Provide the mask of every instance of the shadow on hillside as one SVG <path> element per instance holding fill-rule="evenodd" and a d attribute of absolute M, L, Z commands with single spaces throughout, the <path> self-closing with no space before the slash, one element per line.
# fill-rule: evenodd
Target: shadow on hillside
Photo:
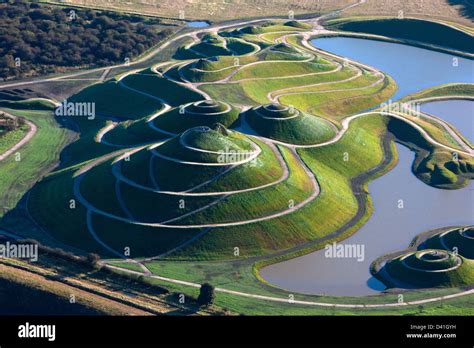
<path fill-rule="evenodd" d="M 447 3 L 453 6 L 460 6 L 460 13 L 462 16 L 471 20 L 474 20 L 474 2 L 471 1 L 473 0 L 448 0 Z"/>

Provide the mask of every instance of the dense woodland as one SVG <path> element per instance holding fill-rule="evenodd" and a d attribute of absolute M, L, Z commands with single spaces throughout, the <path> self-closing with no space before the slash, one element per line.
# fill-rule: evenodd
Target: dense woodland
<path fill-rule="evenodd" d="M 127 58 L 131 59 L 142 53 L 173 32 L 172 27 L 164 27 L 158 19 L 145 19 L 139 16 L 115 13 L 64 7 L 56 7 L 23 1 L 0 1 L 0 78 L 6 79 L 57 72 L 85 66 L 100 66 L 122 62 Z"/>

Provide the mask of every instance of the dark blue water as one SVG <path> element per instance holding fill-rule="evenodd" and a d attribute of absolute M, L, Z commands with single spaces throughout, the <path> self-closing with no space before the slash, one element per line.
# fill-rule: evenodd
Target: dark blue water
<path fill-rule="evenodd" d="M 474 61 L 465 58 L 411 46 L 387 42 L 363 39 L 339 37 L 315 39 L 311 41 L 314 46 L 338 55 L 343 56 L 376 68 L 388 74 L 396 80 L 399 88 L 392 99 L 396 100 L 404 96 L 432 86 L 455 82 L 461 82 L 474 83 Z"/>

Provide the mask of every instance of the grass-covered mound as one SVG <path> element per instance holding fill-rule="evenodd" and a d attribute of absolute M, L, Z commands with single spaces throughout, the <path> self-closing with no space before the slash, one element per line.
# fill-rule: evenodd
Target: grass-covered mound
<path fill-rule="evenodd" d="M 154 113 L 162 107 L 160 101 L 134 91 L 121 87 L 116 81 L 107 81 L 109 82 L 95 84 L 84 89 L 70 98 L 68 101 L 76 103 L 94 103 L 96 114 L 102 116 L 123 119 L 139 119 L 150 115 Z"/>
<path fill-rule="evenodd" d="M 400 102 L 407 102 L 413 100 L 435 97 L 446 97 L 451 95 L 456 96 L 467 96 L 469 97 L 474 95 L 474 84 L 464 83 L 451 83 L 428 88 L 415 93 L 401 99 Z"/>
<path fill-rule="evenodd" d="M 455 189 L 466 186 L 474 176 L 474 159 L 471 157 L 458 152 L 454 154 L 446 150 L 435 147 L 425 139 L 423 137 L 420 132 L 407 123 L 391 117 L 389 124 L 389 130 L 401 141 L 413 146 L 417 149 L 416 156 L 412 169 L 415 175 L 422 181 L 431 186 L 444 189 Z"/>
<path fill-rule="evenodd" d="M 395 284 L 418 287 L 459 286 L 473 284 L 474 282 L 474 263 L 473 261 L 444 250 L 428 249 L 405 254 L 390 260 L 385 264 L 384 269 Z"/>
<path fill-rule="evenodd" d="M 190 128 L 201 126 L 212 126 L 216 124 L 221 124 L 225 127 L 232 125 L 237 119 L 239 115 L 239 110 L 227 104 L 213 101 L 204 100 L 179 107 L 157 116 L 149 117 L 134 121 L 125 121 L 118 124 L 103 136 L 103 140 L 111 144 L 118 145 L 137 145 L 155 142 L 165 139 L 185 131 Z"/>
<path fill-rule="evenodd" d="M 225 37 L 212 34 L 207 34 L 201 38 L 200 42 L 193 44 L 180 47 L 176 52 L 174 56 L 175 59 L 192 59 L 219 56 L 236 56 L 245 55 L 255 51 L 256 47 L 237 37 Z"/>
<path fill-rule="evenodd" d="M 169 138 L 170 134 L 163 133 L 153 129 L 147 119 L 147 118 L 135 121 L 126 121 L 118 123 L 116 126 L 104 134 L 102 140 L 109 144 L 120 146 L 131 146 L 149 143 L 157 142 L 166 138 Z"/>
<path fill-rule="evenodd" d="M 181 220 L 175 224 L 189 224 L 196 223 L 205 224 L 212 220 L 215 223 L 231 223 L 237 221 L 245 221 L 250 222 L 251 219 L 265 218 L 271 220 L 277 217 L 276 214 L 291 214 L 298 210 L 293 205 L 306 203 L 311 200 L 311 196 L 314 191 L 314 186 L 304 168 L 293 152 L 285 148 L 280 148 L 282 156 L 289 169 L 289 175 L 285 180 L 266 187 L 255 190 L 244 192 L 238 194 L 230 195 L 220 202 Z M 267 244 L 266 240 L 255 240 L 254 243 L 258 245 Z M 272 235 L 272 239 L 276 239 L 280 237 L 276 233 Z M 244 228 L 243 233 L 250 231 Z M 259 168 L 255 168 L 255 173 Z M 277 232 L 273 228 L 272 232 Z"/>
<path fill-rule="evenodd" d="M 457 186 L 467 184 L 474 176 L 474 158 L 461 154 L 455 156 L 447 150 L 434 150 L 417 165 L 414 169 L 418 177 L 431 186 L 442 188 L 456 188 Z M 450 187 L 454 185 L 456 187 Z"/>
<path fill-rule="evenodd" d="M 197 102 L 184 105 L 173 109 L 157 117 L 151 122 L 157 128 L 173 133 L 180 133 L 190 128 L 201 126 L 211 126 L 216 123 L 220 123 L 226 127 L 230 127 L 238 118 L 240 110 L 231 105 L 217 101 L 206 100 L 202 100 Z"/>
<path fill-rule="evenodd" d="M 259 147 L 243 136 L 238 133 L 228 131 L 223 127 L 218 126 L 215 130 L 208 127 L 198 127 L 192 128 L 184 132 L 180 135 L 155 148 L 154 153 L 159 157 L 177 162 L 203 164 L 225 165 L 230 163 L 245 162 L 255 157 L 260 151 Z"/>
<path fill-rule="evenodd" d="M 178 106 L 187 103 L 200 100 L 202 99 L 202 95 L 195 91 L 185 87 L 170 80 L 162 77 L 156 74 L 146 74 L 140 73 L 138 74 L 132 74 L 124 78 L 121 82 L 127 86 L 165 101 L 168 104 L 172 106 Z"/>
<path fill-rule="evenodd" d="M 246 26 L 238 30 L 238 33 L 243 34 L 248 34 L 255 35 L 260 34 L 265 32 L 263 29 L 263 27 L 253 26 L 255 25 L 249 25 L 251 26 Z"/>
<path fill-rule="evenodd" d="M 470 226 L 471 227 L 459 228 L 450 230 L 436 234 L 427 239 L 421 246 L 420 248 L 426 248 L 443 249 L 452 251 L 456 251 L 460 255 L 465 258 L 474 259 L 474 227 Z"/>
<path fill-rule="evenodd" d="M 302 22 L 294 21 L 289 21 L 285 22 L 279 21 L 270 21 L 258 26 L 256 25 L 249 25 L 236 29 L 223 31 L 218 34 L 224 37 L 238 37 L 268 33 L 284 31 L 289 31 L 287 32 L 295 31 L 306 30 L 311 28 L 311 26 Z"/>
<path fill-rule="evenodd" d="M 301 112 L 297 109 L 279 104 L 267 104 L 267 105 L 256 107 L 246 112 L 245 116 L 247 121 L 256 132 L 265 137 L 290 144 L 305 145 L 321 143 L 330 139 L 336 135 L 335 127 L 325 120 L 318 117 Z"/>
<path fill-rule="evenodd" d="M 366 33 L 380 35 L 398 39 L 416 41 L 434 45 L 446 47 L 470 53 L 474 53 L 474 38 L 470 35 L 454 28 L 441 24 L 433 22 L 415 19 L 399 19 L 392 18 L 388 19 L 362 20 L 347 19 L 336 20 L 328 22 L 330 28 L 346 31 Z"/>
<path fill-rule="evenodd" d="M 234 56 L 246 55 L 251 53 L 255 51 L 258 47 L 251 45 L 245 41 L 240 39 L 234 38 L 228 38 L 226 43 L 227 49 L 231 51 L 232 52 Z"/>
<path fill-rule="evenodd" d="M 284 43 L 280 43 L 268 47 L 258 53 L 260 59 L 265 60 L 304 60 L 309 58 L 313 56 L 291 45 Z"/>
<path fill-rule="evenodd" d="M 179 73 L 185 80 L 193 82 L 209 82 L 218 81 L 223 79 L 234 71 L 238 66 L 238 62 L 230 61 L 227 58 L 224 65 L 222 60 L 219 59 L 223 57 L 211 57 L 209 58 L 202 58 L 196 61 L 191 63 L 184 66 L 179 69 Z"/>
<path fill-rule="evenodd" d="M 222 80 L 228 76 L 241 66 L 259 60 L 256 56 L 252 55 L 252 56 L 241 57 L 221 56 L 205 58 L 202 58 L 181 67 L 172 68 L 167 74 L 182 79 L 193 82 L 210 82 Z"/>
<path fill-rule="evenodd" d="M 303 29 L 312 29 L 312 25 L 311 24 L 295 20 L 291 20 L 284 23 L 285 26 L 294 27 L 294 28 Z"/>
<path fill-rule="evenodd" d="M 259 140 L 251 139 L 262 151 L 255 159 L 237 166 L 227 166 L 197 165 L 172 161 L 155 155 L 152 148 L 141 150 L 131 155 L 130 161 L 121 161 L 121 171 L 126 177 L 135 182 L 148 187 L 159 187 L 160 190 L 180 192 L 194 188 L 194 192 L 215 192 L 232 191 L 262 186 L 276 181 L 283 177 L 284 166 L 279 161 L 277 151 Z M 226 159 L 235 160 L 232 156 L 244 151 L 253 152 L 248 139 L 242 134 L 235 132 L 220 136 L 212 132 L 208 134 L 200 134 L 192 131 L 185 140 L 188 146 L 208 151 L 225 151 L 229 153 Z M 170 140 L 169 149 L 161 149 L 163 155 L 174 156 L 183 146 L 178 139 L 174 141 Z M 228 149 L 221 150 L 222 145 Z M 194 152 L 188 149 L 187 154 Z M 173 146 L 179 150 L 173 150 Z"/>
<path fill-rule="evenodd" d="M 145 166 L 149 163 L 139 156 L 130 155 L 130 167 L 126 170 L 122 170 L 122 165 L 127 162 L 123 159 L 101 163 L 85 173 L 80 179 L 79 189 L 82 197 L 78 199 L 81 204 L 87 203 L 94 211 L 109 215 L 112 219 L 134 221 L 142 223 L 160 223 L 190 212 L 214 201 L 217 196 L 187 197 L 179 195 L 170 195 L 154 191 L 153 186 L 148 186 L 134 180 L 138 176 L 143 178 L 150 175 L 149 167 Z M 185 200 L 185 205 L 180 205 L 180 200 Z M 146 149 L 141 151 L 150 151 Z"/>
<path fill-rule="evenodd" d="M 302 77 L 315 76 L 316 74 L 320 74 L 326 71 L 335 69 L 334 67 L 328 64 L 322 64 L 315 60 L 309 61 L 296 61 L 293 60 L 289 61 L 267 61 L 252 65 L 248 65 L 241 68 L 239 70 L 236 74 L 231 77 L 230 81 L 241 81 L 254 79 L 258 83 L 261 79 L 265 79 L 269 78 L 273 80 L 276 80 L 282 77 L 289 79 L 297 79 Z M 270 81 L 271 83 L 276 81 Z"/>

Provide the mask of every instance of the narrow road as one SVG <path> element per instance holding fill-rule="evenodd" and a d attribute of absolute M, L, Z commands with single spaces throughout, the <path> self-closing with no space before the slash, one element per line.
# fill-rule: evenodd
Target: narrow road
<path fill-rule="evenodd" d="M 17 143 L 14 145 L 9 149 L 2 154 L 0 154 L 0 161 L 4 160 L 12 154 L 19 150 L 21 147 L 25 145 L 33 138 L 37 131 L 37 126 L 32 122 L 26 119 L 25 118 L 25 122 L 29 129 L 25 136 Z M 3 114 L 8 117 L 13 119 L 17 119 L 17 117 L 5 112 L 6 111 L 2 111 Z"/>

